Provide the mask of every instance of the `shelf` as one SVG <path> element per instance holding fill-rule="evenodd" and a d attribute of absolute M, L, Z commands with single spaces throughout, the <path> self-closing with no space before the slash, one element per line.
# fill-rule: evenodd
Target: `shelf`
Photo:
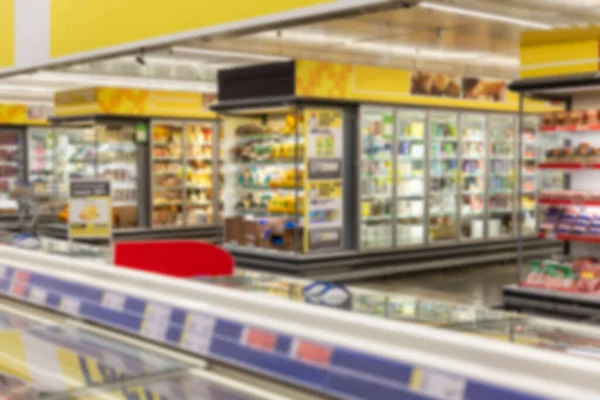
<path fill-rule="evenodd" d="M 152 186 L 154 190 L 183 190 L 183 186 L 182 185 L 170 186 L 156 185 L 156 184 Z"/>
<path fill-rule="evenodd" d="M 366 216 L 365 216 L 360 219 L 365 222 L 373 222 L 392 221 L 393 217 L 391 214 L 387 215 Z"/>
<path fill-rule="evenodd" d="M 212 189 L 212 186 L 210 185 L 199 185 L 190 183 L 186 183 L 185 185 L 186 189 L 191 189 L 204 190 L 208 190 Z"/>
<path fill-rule="evenodd" d="M 305 161 L 301 160 L 297 162 L 293 160 L 264 160 L 262 161 L 238 161 L 233 163 L 242 166 L 251 166 L 255 165 L 274 166 L 296 166 L 294 165 L 303 166 Z"/>
<path fill-rule="evenodd" d="M 70 159 L 69 158 L 68 163 L 75 164 L 94 164 L 96 163 L 96 159 Z"/>
<path fill-rule="evenodd" d="M 571 170 L 592 169 L 600 169 L 600 163 L 593 163 L 571 162 L 543 162 L 538 164 L 538 169 L 546 169 L 567 170 Z"/>
<path fill-rule="evenodd" d="M 295 214 L 275 212 L 270 212 L 266 210 L 237 210 L 234 212 L 238 215 L 251 216 L 258 218 L 274 217 L 297 218 L 302 218 L 302 213 Z"/>
<path fill-rule="evenodd" d="M 434 137 L 430 139 L 432 140 L 430 141 L 435 142 L 458 142 L 458 138 L 436 138 Z"/>
<path fill-rule="evenodd" d="M 507 194 L 511 194 L 515 193 L 515 190 L 511 189 L 502 189 L 498 190 L 491 190 L 489 191 L 490 195 L 498 195 Z"/>
<path fill-rule="evenodd" d="M 212 201 L 208 200 L 204 201 L 195 201 L 187 200 L 186 204 L 189 206 L 208 206 L 212 205 Z"/>
<path fill-rule="evenodd" d="M 7 149 L 16 150 L 18 148 L 18 144 L 14 143 L 16 144 L 0 144 L 0 149 Z"/>
<path fill-rule="evenodd" d="M 155 162 L 170 162 L 177 161 L 181 163 L 183 160 L 183 158 L 181 157 L 154 157 L 151 159 Z"/>
<path fill-rule="evenodd" d="M 133 206 L 137 206 L 138 202 L 136 201 L 113 201 L 112 205 L 114 206 L 112 207 L 122 207 Z"/>
<path fill-rule="evenodd" d="M 576 235 L 572 234 L 552 233 L 547 234 L 538 234 L 538 237 L 541 238 L 553 239 L 557 240 L 573 242 L 594 243 L 600 243 L 600 236 Z"/>
<path fill-rule="evenodd" d="M 418 138 L 419 137 L 400 136 L 399 136 L 397 140 L 400 141 L 423 141 L 426 140 L 422 137 Z"/>
<path fill-rule="evenodd" d="M 512 208 L 490 208 L 490 213 L 513 213 L 514 211 L 514 209 Z"/>
<path fill-rule="evenodd" d="M 161 202 L 153 202 L 153 207 L 159 207 L 174 206 L 178 206 L 182 204 L 182 200 L 173 200 L 175 201 Z"/>
<path fill-rule="evenodd" d="M 153 139 L 152 144 L 154 146 L 181 146 L 181 143 L 177 143 L 168 141 L 154 141 Z"/>
<path fill-rule="evenodd" d="M 567 206 L 571 205 L 588 206 L 600 206 L 600 200 L 577 200 L 563 199 L 543 198 L 538 199 L 538 204 L 549 205 L 562 205 Z"/>
<path fill-rule="evenodd" d="M 273 139 L 290 137 L 294 137 L 296 135 L 284 135 L 280 133 L 276 132 L 264 132 L 266 133 L 250 134 L 236 134 L 235 136 L 237 141 L 245 142 L 247 141 L 258 140 Z"/>
<path fill-rule="evenodd" d="M 473 190 L 469 191 L 461 191 L 460 194 L 463 195 L 481 195 L 485 193 L 485 191 L 483 190 Z"/>
<path fill-rule="evenodd" d="M 236 185 L 236 188 L 241 190 L 250 191 L 283 191 L 292 192 L 301 191 L 304 189 L 302 188 L 285 188 L 277 187 L 263 186 L 241 185 Z"/>
<path fill-rule="evenodd" d="M 180 171 L 168 171 L 154 172 L 154 171 L 152 172 L 153 176 L 159 176 L 174 175 L 178 175 L 182 172 Z"/>
<path fill-rule="evenodd" d="M 361 195 L 361 200 L 375 199 L 386 200 L 392 200 L 393 198 L 393 194 L 389 193 L 391 194 L 369 194 Z"/>

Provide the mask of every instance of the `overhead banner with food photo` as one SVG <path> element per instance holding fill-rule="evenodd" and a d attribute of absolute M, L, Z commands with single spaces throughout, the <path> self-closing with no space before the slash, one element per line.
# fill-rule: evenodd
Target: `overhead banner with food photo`
<path fill-rule="evenodd" d="M 410 94 L 417 96 L 446 97 L 446 98 L 503 103 L 507 102 L 507 87 L 508 81 L 490 78 L 481 78 L 463 77 L 455 75 L 440 73 L 420 71 L 413 71 L 411 74 L 411 81 Z"/>
<path fill-rule="evenodd" d="M 112 219 L 111 184 L 109 180 L 70 180 L 68 223 L 68 233 L 70 239 L 81 238 L 103 238 L 110 239 L 112 236 Z"/>
<path fill-rule="evenodd" d="M 337 249 L 342 248 L 343 216 L 342 189 L 343 147 L 343 114 L 341 109 L 304 109 L 306 148 L 306 162 L 305 203 L 304 251 L 314 250 Z"/>

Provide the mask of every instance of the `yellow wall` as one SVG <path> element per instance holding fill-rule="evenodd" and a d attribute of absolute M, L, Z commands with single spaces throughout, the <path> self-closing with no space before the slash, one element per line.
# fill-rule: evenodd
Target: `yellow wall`
<path fill-rule="evenodd" d="M 64 56 L 154 38 L 227 23 L 232 23 L 254 18 L 321 4 L 332 3 L 334 0 L 264 0 L 260 1 L 240 0 L 229 0 L 214 2 L 195 0 L 50 0 L 50 52 L 52 57 Z"/>
<path fill-rule="evenodd" d="M 0 0 L 0 67 L 10 66 L 14 64 L 15 50 L 15 8 L 14 4 L 15 0 Z"/>

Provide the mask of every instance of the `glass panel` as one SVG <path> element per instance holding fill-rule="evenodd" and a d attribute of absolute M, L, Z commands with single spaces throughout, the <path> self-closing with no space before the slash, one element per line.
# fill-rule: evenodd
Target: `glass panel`
<path fill-rule="evenodd" d="M 17 202 L 11 197 L 18 180 L 23 178 L 23 173 L 22 169 L 23 161 L 23 139 L 20 135 L 20 131 L 14 129 L 0 128 L 0 213 L 15 213 L 17 210 Z"/>
<path fill-rule="evenodd" d="M 204 225 L 213 223 L 214 216 L 213 203 L 213 169 L 217 163 L 216 162 L 213 150 L 213 123 L 195 123 L 185 125 L 186 136 L 185 140 L 186 148 L 185 156 L 186 162 L 185 184 L 186 192 L 185 210 L 186 220 L 186 225 Z"/>
<path fill-rule="evenodd" d="M 485 229 L 485 164 L 486 116 L 479 114 L 462 114 L 461 119 L 461 197 L 460 209 L 461 221 L 461 237 L 467 239 L 483 239 Z"/>
<path fill-rule="evenodd" d="M 51 196 L 55 188 L 54 181 L 54 136 L 50 129 L 44 128 L 32 128 L 28 130 L 29 140 L 29 181 L 35 186 L 35 192 L 39 195 L 43 195 L 47 197 Z"/>
<path fill-rule="evenodd" d="M 425 208 L 425 149 L 426 111 L 420 111 L 402 110 L 397 113 L 398 129 L 397 176 L 397 222 L 396 229 L 397 245 L 423 244 L 425 240 L 424 228 L 425 224 L 424 216 Z"/>
<path fill-rule="evenodd" d="M 153 226 L 182 226 L 184 222 L 183 217 L 183 195 L 184 191 L 183 184 L 183 127 L 181 123 L 155 122 L 152 126 L 152 163 L 153 213 L 152 218 Z"/>
<path fill-rule="evenodd" d="M 456 239 L 457 207 L 458 186 L 459 173 L 458 162 L 459 142 L 457 124 L 457 114 L 453 113 L 435 111 L 430 114 L 430 172 L 429 216 L 430 220 L 429 236 L 432 242 Z"/>
<path fill-rule="evenodd" d="M 97 163 L 97 173 L 99 178 L 111 180 L 112 184 L 113 204 L 117 217 L 115 223 L 115 228 L 129 228 L 137 226 L 137 146 L 135 142 L 135 125 L 131 123 L 124 123 L 113 122 L 97 125 L 98 140 Z"/>
<path fill-rule="evenodd" d="M 516 194 L 515 145 L 516 120 L 513 116 L 501 115 L 490 115 L 489 120 L 489 158 L 490 162 L 489 177 L 488 207 L 489 213 L 488 234 L 490 238 L 505 236 L 514 234 L 514 219 Z"/>
<path fill-rule="evenodd" d="M 536 171 L 538 155 L 537 142 L 537 130 L 539 123 L 539 119 L 535 116 L 528 116 L 523 119 L 522 146 L 522 157 L 523 161 L 521 174 L 522 176 L 522 189 L 521 208 L 522 214 L 519 218 L 520 223 L 522 223 L 522 230 L 523 234 L 530 234 L 535 233 L 537 228 L 538 214 L 536 203 L 537 201 L 537 178 Z"/>
<path fill-rule="evenodd" d="M 379 248 L 392 247 L 392 213 L 393 189 L 393 162 L 392 158 L 393 150 L 394 119 L 392 110 L 386 109 L 361 109 L 361 183 L 360 187 L 361 195 L 361 248 Z"/>
<path fill-rule="evenodd" d="M 230 149 L 226 154 L 225 182 L 224 186 L 225 224 L 226 244 L 282 251 L 300 251 L 304 211 L 304 155 L 305 151 L 303 117 L 297 115 L 294 109 L 264 110 L 257 111 L 258 115 L 230 116 L 224 117 L 224 147 Z"/>
<path fill-rule="evenodd" d="M 56 136 L 56 152 L 55 150 L 56 169 L 55 182 L 58 187 L 57 192 L 60 199 L 64 200 L 68 199 L 69 179 L 93 179 L 96 175 L 96 132 L 94 128 L 90 126 L 88 127 L 59 127 L 55 128 Z"/>

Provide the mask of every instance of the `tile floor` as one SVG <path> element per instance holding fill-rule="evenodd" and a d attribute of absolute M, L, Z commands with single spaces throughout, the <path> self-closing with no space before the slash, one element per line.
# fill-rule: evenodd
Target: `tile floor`
<path fill-rule="evenodd" d="M 476 267 L 426 272 L 379 279 L 350 282 L 350 285 L 376 290 L 407 293 L 426 296 L 440 297 L 455 301 L 492 307 L 502 305 L 502 286 L 516 282 L 517 278 L 517 267 L 514 263 L 498 265 L 484 265 Z"/>

